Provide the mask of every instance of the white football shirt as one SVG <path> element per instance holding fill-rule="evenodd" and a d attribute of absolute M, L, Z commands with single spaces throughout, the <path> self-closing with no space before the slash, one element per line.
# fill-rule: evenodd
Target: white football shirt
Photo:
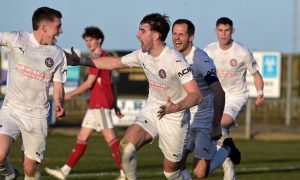
<path fill-rule="evenodd" d="M 26 114 L 30 111 L 30 115 L 39 117 L 48 115 L 49 106 L 48 97 L 50 84 L 54 81 L 64 83 L 66 80 L 66 61 L 64 53 L 62 49 L 55 45 L 42 45 L 38 43 L 32 33 L 24 32 L 0 32 L 0 46 L 4 46 L 10 54 L 10 58 L 8 72 L 8 80 L 5 101 L 16 110 Z M 38 111 L 32 111 L 32 109 L 41 109 Z"/>
<path fill-rule="evenodd" d="M 184 58 L 181 54 L 174 49 L 166 46 L 158 57 L 153 57 L 147 53 L 143 53 L 141 49 L 139 49 L 129 54 L 122 57 L 122 63 L 130 67 L 142 67 L 148 80 L 149 84 L 149 94 L 147 102 L 153 104 L 157 105 L 161 105 L 165 104 L 168 97 L 170 97 L 173 103 L 177 103 L 181 101 L 186 95 L 186 93 L 182 86 L 182 84 L 189 82 L 193 79 L 192 74 L 189 67 Z"/>
<path fill-rule="evenodd" d="M 258 71 L 258 66 L 253 56 L 252 52 L 241 44 L 233 40 L 232 46 L 227 50 L 222 50 L 219 46 L 219 42 L 216 42 L 209 45 L 204 49 L 210 57 L 214 62 L 217 69 L 217 75 L 222 86 L 227 96 L 228 95 L 234 95 L 241 94 L 248 95 L 246 80 L 246 76 L 247 70 L 252 74 Z"/>

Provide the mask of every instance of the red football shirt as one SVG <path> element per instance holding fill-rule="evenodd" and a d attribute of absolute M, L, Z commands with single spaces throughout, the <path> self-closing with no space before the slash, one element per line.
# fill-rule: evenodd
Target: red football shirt
<path fill-rule="evenodd" d="M 97 76 L 97 78 L 95 82 L 91 88 L 90 87 L 89 103 L 89 107 L 90 109 L 101 108 L 112 109 L 114 104 L 114 98 L 111 79 L 111 70 L 103 70 L 95 68 L 89 68 L 89 74 Z M 108 56 L 108 53 L 104 51 L 103 50 L 99 57 Z"/>

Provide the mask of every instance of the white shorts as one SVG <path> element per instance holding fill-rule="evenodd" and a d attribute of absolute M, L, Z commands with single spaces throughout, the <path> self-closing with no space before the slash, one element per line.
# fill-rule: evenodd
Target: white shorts
<path fill-rule="evenodd" d="M 31 117 L 27 117 L 23 115 L 16 114 L 13 109 L 11 109 L 6 106 L 2 106 L 0 113 L 0 134 L 5 134 L 11 137 L 16 140 L 21 133 L 24 151 L 24 155 L 28 158 L 36 161 L 41 162 L 44 156 L 46 145 L 46 141 L 48 128 L 47 123 L 47 117 L 35 118 Z"/>
<path fill-rule="evenodd" d="M 82 123 L 82 127 L 91 128 L 89 129 L 94 129 L 98 132 L 102 131 L 103 129 L 112 128 L 113 128 L 113 124 L 111 114 L 111 110 L 109 109 L 99 108 L 101 109 L 88 109 L 85 115 Z"/>
<path fill-rule="evenodd" d="M 236 119 L 244 109 L 246 105 L 248 98 L 248 96 L 242 95 L 229 95 L 231 96 L 226 96 L 225 101 L 225 105 L 223 114 L 224 113 L 225 113 L 229 115 L 236 121 Z"/>
<path fill-rule="evenodd" d="M 162 119 L 158 120 L 157 113 L 158 109 L 146 105 L 141 111 L 134 122 L 139 125 L 153 137 L 153 140 L 157 136 L 159 136 L 159 146 L 165 157 L 169 160 L 173 162 L 177 162 L 181 161 L 183 152 L 184 145 L 187 140 L 188 124 L 188 120 L 183 112 L 174 113 L 165 115 Z"/>
<path fill-rule="evenodd" d="M 212 140 L 211 139 L 212 123 L 202 123 L 201 128 L 197 129 L 191 129 L 189 133 L 188 140 L 185 149 L 187 149 L 191 151 L 194 151 L 194 157 L 198 158 L 199 159 L 211 160 L 213 157 L 216 151 L 216 142 Z"/>

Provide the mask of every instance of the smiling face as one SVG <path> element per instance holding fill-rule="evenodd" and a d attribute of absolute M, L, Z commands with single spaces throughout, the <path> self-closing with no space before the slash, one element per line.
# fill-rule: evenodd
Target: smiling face
<path fill-rule="evenodd" d="M 56 18 L 52 21 L 47 20 L 43 20 L 40 24 L 40 26 L 42 33 L 42 39 L 41 44 L 48 45 L 52 45 L 56 43 L 57 42 L 56 37 L 63 33 L 62 27 L 61 20 L 60 18 Z"/>
<path fill-rule="evenodd" d="M 192 42 L 194 38 L 194 35 L 191 35 L 191 37 L 188 33 L 188 28 L 187 24 L 183 23 L 181 24 L 175 24 L 172 30 L 172 39 L 174 47 L 174 48 L 180 52 L 185 56 L 190 52 L 192 46 Z"/>
<path fill-rule="evenodd" d="M 153 46 L 154 42 L 153 36 L 155 32 L 151 30 L 151 28 L 149 24 L 147 23 L 143 23 L 145 24 L 140 24 L 139 31 L 138 30 L 137 37 L 138 39 L 141 43 L 141 48 L 144 53 L 146 52 L 150 53 L 151 50 Z"/>

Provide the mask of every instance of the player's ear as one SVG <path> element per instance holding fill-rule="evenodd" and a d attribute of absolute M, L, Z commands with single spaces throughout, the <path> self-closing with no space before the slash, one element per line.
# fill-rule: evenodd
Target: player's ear
<path fill-rule="evenodd" d="M 194 34 L 193 34 L 189 36 L 189 41 L 192 42 L 194 40 L 195 36 Z"/>
<path fill-rule="evenodd" d="M 156 40 L 160 39 L 160 35 L 161 37 L 160 33 L 156 32 L 155 30 L 153 34 L 153 39 Z"/>
<path fill-rule="evenodd" d="M 40 27 L 43 33 L 44 31 L 44 34 L 47 30 L 47 24 L 42 22 L 41 24 L 40 22 Z"/>
<path fill-rule="evenodd" d="M 102 41 L 101 37 L 99 40 L 98 38 L 98 43 L 101 47 Z"/>

